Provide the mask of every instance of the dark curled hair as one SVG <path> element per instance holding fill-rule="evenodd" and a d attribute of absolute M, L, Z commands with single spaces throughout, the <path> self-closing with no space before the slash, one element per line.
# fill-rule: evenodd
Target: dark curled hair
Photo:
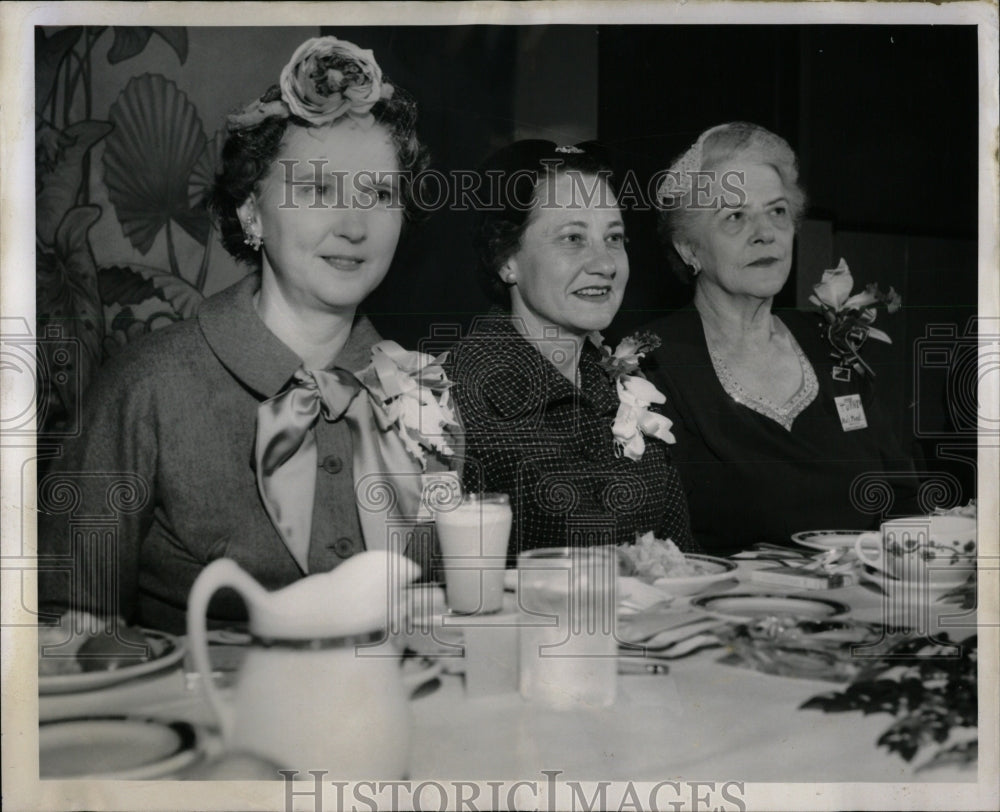
<path fill-rule="evenodd" d="M 244 243 L 244 231 L 236 211 L 256 189 L 277 159 L 289 124 L 305 128 L 315 126 L 295 115 L 285 118 L 273 116 L 254 126 L 230 132 L 222 149 L 221 166 L 208 197 L 208 207 L 214 218 L 224 247 L 237 260 L 259 269 L 261 262 L 260 253 Z M 421 183 L 421 176 L 429 164 L 429 154 L 416 133 L 417 103 L 402 89 L 397 86 L 391 98 L 378 101 L 371 110 L 376 122 L 385 127 L 395 148 L 401 174 L 400 186 L 405 223 L 413 223 L 425 218 L 425 213 L 417 203 L 413 183 Z M 281 99 L 280 86 L 274 85 L 260 98 L 264 103 Z"/>
<path fill-rule="evenodd" d="M 533 139 L 515 142 L 494 153 L 479 168 L 481 196 L 473 232 L 473 240 L 477 255 L 476 275 L 490 301 L 509 309 L 510 303 L 509 287 L 500 279 L 499 272 L 504 264 L 520 247 L 522 238 L 537 207 L 542 182 L 561 174 L 575 173 L 602 178 L 617 198 L 618 188 L 609 161 L 602 147 L 594 142 L 587 142 L 570 147 L 559 147 L 553 142 Z"/>

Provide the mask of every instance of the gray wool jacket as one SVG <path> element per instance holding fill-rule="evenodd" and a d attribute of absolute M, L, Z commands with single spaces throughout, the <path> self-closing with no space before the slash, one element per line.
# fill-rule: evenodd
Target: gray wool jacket
<path fill-rule="evenodd" d="M 183 633 L 188 592 L 204 565 L 220 557 L 232 558 L 268 589 L 279 589 L 304 575 L 274 528 L 259 497 L 253 464 L 258 404 L 282 391 L 302 361 L 262 323 L 252 304 L 260 279 L 254 273 L 203 303 L 196 318 L 174 324 L 144 338 L 104 365 L 85 395 L 81 435 L 68 442 L 61 457 L 38 482 L 39 606 L 43 613 L 61 613 L 70 605 L 101 615 L 120 615 L 127 623 Z M 328 570 L 365 547 L 354 497 L 351 436 L 347 423 L 318 420 L 316 427 L 318 451 L 317 483 L 308 561 L 310 573 Z M 379 336 L 368 320 L 360 316 L 334 365 L 355 372 L 366 366 Z M 209 607 L 210 624 L 218 626 L 246 619 L 243 604 L 233 591 L 221 590 Z"/>

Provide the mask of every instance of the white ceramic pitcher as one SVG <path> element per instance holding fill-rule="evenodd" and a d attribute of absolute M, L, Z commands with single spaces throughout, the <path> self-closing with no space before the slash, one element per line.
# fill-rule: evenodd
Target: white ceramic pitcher
<path fill-rule="evenodd" d="M 208 565 L 196 580 L 189 597 L 188 630 L 190 647 L 207 699 L 218 719 L 227 750 L 256 753 L 282 768 L 300 771 L 325 770 L 332 776 L 347 779 L 400 779 L 407 776 L 410 740 L 409 688 L 403 683 L 397 651 L 387 645 L 374 645 L 384 638 L 390 611 L 398 607 L 397 590 L 419 576 L 419 567 L 404 556 L 384 551 L 370 551 L 354 556 L 330 572 L 308 576 L 280 590 L 268 592 L 234 562 L 223 558 Z M 206 613 L 211 596 L 224 586 L 237 590 L 246 601 L 253 638 L 231 700 L 223 697 L 213 685 L 206 636 Z"/>

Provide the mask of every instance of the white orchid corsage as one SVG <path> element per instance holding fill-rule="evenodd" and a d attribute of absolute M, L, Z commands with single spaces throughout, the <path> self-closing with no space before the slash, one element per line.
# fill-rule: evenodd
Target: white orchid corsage
<path fill-rule="evenodd" d="M 226 117 L 229 131 L 237 131 L 253 127 L 270 117 L 288 118 L 292 114 L 314 125 L 323 125 L 347 115 L 369 126 L 375 121 L 370 109 L 380 100 L 392 98 L 394 87 L 386 82 L 371 50 L 362 49 L 350 42 L 331 36 L 308 39 L 299 46 L 281 73 L 279 85 L 272 88 L 260 98 Z"/>
<path fill-rule="evenodd" d="M 672 423 L 668 418 L 649 410 L 650 405 L 665 403 L 666 397 L 644 376 L 639 368 L 639 362 L 646 354 L 659 346 L 660 338 L 650 333 L 638 333 L 623 339 L 613 351 L 604 344 L 603 337 L 597 332 L 591 332 L 588 337 L 601 353 L 600 364 L 615 384 L 620 403 L 612 428 L 617 453 L 638 461 L 645 451 L 645 436 L 653 436 L 667 443 L 674 443 L 675 439 L 670 430 Z"/>
<path fill-rule="evenodd" d="M 901 297 L 892 287 L 887 294 L 879 291 L 877 283 L 869 284 L 863 292 L 852 296 L 853 279 L 846 261 L 842 258 L 836 268 L 824 271 L 821 282 L 814 286 L 810 301 L 820 308 L 825 319 L 824 332 L 833 347 L 832 356 L 840 362 L 833 370 L 833 377 L 838 380 L 850 380 L 852 368 L 860 374 L 876 375 L 872 369 L 860 358 L 859 351 L 869 337 L 891 344 L 891 339 L 885 332 L 873 327 L 879 305 L 884 305 L 889 313 L 896 313 L 901 308 Z"/>
<path fill-rule="evenodd" d="M 442 367 L 446 354 L 436 358 L 428 354 L 405 350 L 394 341 L 382 341 L 372 346 L 372 362 L 356 375 L 368 392 L 377 423 L 382 432 L 394 427 L 408 452 L 426 469 L 426 451 L 431 450 L 444 458 L 454 454 L 449 440 L 458 425 L 451 403 L 449 389 L 451 385 Z"/>

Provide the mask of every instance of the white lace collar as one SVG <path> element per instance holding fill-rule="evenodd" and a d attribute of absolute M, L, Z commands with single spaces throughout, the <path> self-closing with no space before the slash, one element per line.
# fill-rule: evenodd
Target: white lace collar
<path fill-rule="evenodd" d="M 709 344 L 706 337 L 706 346 L 718 379 L 724 390 L 732 400 L 774 421 L 790 432 L 794 421 L 815 399 L 819 390 L 817 378 L 811 364 L 791 332 L 785 327 L 794 350 L 798 358 L 802 372 L 802 382 L 797 392 L 784 404 L 779 405 L 765 398 L 759 398 L 747 392 L 733 374 L 722 358 Z"/>

